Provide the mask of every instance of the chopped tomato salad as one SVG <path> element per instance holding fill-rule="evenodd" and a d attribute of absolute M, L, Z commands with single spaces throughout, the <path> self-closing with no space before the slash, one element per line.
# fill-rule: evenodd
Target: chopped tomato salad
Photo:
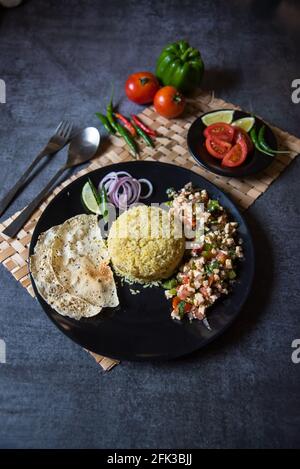
<path fill-rule="evenodd" d="M 190 320 L 196 319 L 207 321 L 206 316 L 207 308 L 214 304 L 220 296 L 228 294 L 237 274 L 238 260 L 243 258 L 242 241 L 238 236 L 237 229 L 238 224 L 230 219 L 229 215 L 216 199 L 211 199 L 205 190 L 194 189 L 191 182 L 178 192 L 173 191 L 170 209 L 183 223 L 188 229 L 192 226 L 196 226 L 185 260 L 181 266 L 177 275 L 162 284 L 166 290 L 165 294 L 168 299 L 172 299 L 172 318 L 180 320 L 187 316 Z M 198 224 L 200 218 L 205 222 Z"/>

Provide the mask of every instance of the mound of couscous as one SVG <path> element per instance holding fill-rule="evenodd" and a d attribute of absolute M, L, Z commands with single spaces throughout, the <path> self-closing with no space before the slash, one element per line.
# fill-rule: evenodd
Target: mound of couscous
<path fill-rule="evenodd" d="M 129 279 L 142 283 L 146 283 L 168 278 L 172 275 L 182 259 L 185 249 L 185 240 L 182 233 L 181 225 L 165 211 L 157 207 L 138 206 L 130 209 L 122 214 L 112 225 L 109 233 L 108 242 L 108 248 L 111 258 L 113 266 L 117 273 Z"/>

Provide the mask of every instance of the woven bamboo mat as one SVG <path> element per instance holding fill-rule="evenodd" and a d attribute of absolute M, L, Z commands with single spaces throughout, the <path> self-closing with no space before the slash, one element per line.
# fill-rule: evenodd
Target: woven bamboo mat
<path fill-rule="evenodd" d="M 197 97 L 189 101 L 185 115 L 180 119 L 168 120 L 158 115 L 152 107 L 147 108 L 139 115 L 143 121 L 157 131 L 162 137 L 157 140 L 155 148 L 150 148 L 141 144 L 141 159 L 170 163 L 188 168 L 203 176 L 229 194 L 243 210 L 247 208 L 261 195 L 266 191 L 271 184 L 300 152 L 300 140 L 293 136 L 271 125 L 277 139 L 279 146 L 291 150 L 291 154 L 276 157 L 270 166 L 258 176 L 241 179 L 229 178 L 213 174 L 198 166 L 189 154 L 186 143 L 186 135 L 190 125 L 196 117 L 207 111 L 223 108 L 230 108 L 241 109 L 236 106 L 214 97 L 209 92 L 201 92 Z M 51 199 L 64 187 L 77 178 L 93 170 L 107 165 L 126 161 L 131 159 L 123 141 L 117 137 L 112 137 L 110 147 L 92 161 L 90 165 L 71 177 L 54 190 L 53 194 L 46 200 L 34 214 L 15 239 L 11 239 L 2 234 L 5 227 L 17 216 L 19 212 L 0 224 L 0 261 L 16 280 L 34 297 L 34 294 L 28 274 L 28 266 L 27 262 L 29 245 L 34 228 L 40 216 Z M 105 370 L 109 370 L 119 362 L 91 353 L 98 364 Z"/>

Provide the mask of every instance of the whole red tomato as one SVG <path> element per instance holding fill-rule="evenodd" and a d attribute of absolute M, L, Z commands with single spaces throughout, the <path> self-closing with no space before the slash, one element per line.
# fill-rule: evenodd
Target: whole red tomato
<path fill-rule="evenodd" d="M 138 104 L 147 104 L 153 102 L 154 97 L 156 93 L 160 87 L 159 83 L 156 77 L 152 73 L 148 72 L 139 72 L 129 76 L 126 82 L 125 87 L 125 91 L 128 98 L 134 102 Z"/>
<path fill-rule="evenodd" d="M 181 93 L 171 86 L 165 86 L 159 90 L 156 94 L 154 98 L 154 105 L 155 109 L 158 113 L 164 117 L 169 118 L 174 118 L 179 116 L 183 111 L 185 107 L 185 99 Z"/>

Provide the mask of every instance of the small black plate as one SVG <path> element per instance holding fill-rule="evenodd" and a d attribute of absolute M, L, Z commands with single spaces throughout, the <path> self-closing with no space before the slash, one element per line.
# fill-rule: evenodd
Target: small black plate
<path fill-rule="evenodd" d="M 234 168 L 230 168 L 222 167 L 219 160 L 211 156 L 207 151 L 205 147 L 205 138 L 203 134 L 206 127 L 200 118 L 204 117 L 202 116 L 195 120 L 188 131 L 187 140 L 188 147 L 191 154 L 198 163 L 200 165 L 212 172 L 223 176 L 232 177 L 246 177 L 257 173 L 267 168 L 273 162 L 273 157 L 265 154 L 255 148 L 252 153 L 248 155 L 245 161 L 241 166 Z M 275 150 L 277 150 L 277 142 L 275 136 L 270 127 L 259 118 L 255 117 L 255 127 L 258 132 L 262 125 L 266 125 L 265 137 L 266 143 Z M 235 110 L 233 120 L 237 120 L 246 117 L 251 117 L 251 114 L 241 111 Z M 213 111 L 211 111 L 202 115 L 210 114 Z"/>
<path fill-rule="evenodd" d="M 210 331 L 199 321 L 175 321 L 170 318 L 170 301 L 166 300 L 163 289 L 158 287 L 144 288 L 140 285 L 124 285 L 116 278 L 120 303 L 120 307 L 113 309 L 104 309 L 98 316 L 78 321 L 59 315 L 39 295 L 32 278 L 33 288 L 44 311 L 60 330 L 70 338 L 85 348 L 105 356 L 126 360 L 139 360 L 170 359 L 187 354 L 206 345 L 217 337 L 229 326 L 239 313 L 250 292 L 254 270 L 254 252 L 251 236 L 245 221 L 232 201 L 218 188 L 200 176 L 186 169 L 177 166 L 156 162 L 138 161 L 113 165 L 98 169 L 74 181 L 64 189 L 52 200 L 43 213 L 34 231 L 30 247 L 30 254 L 32 254 L 39 235 L 51 227 L 61 223 L 69 218 L 84 212 L 81 202 L 81 189 L 89 177 L 96 184 L 111 171 L 127 171 L 136 178 L 147 178 L 153 183 L 154 193 L 148 203 L 161 203 L 167 200 L 166 189 L 172 187 L 179 189 L 189 182 L 202 189 L 206 189 L 213 198 L 217 198 L 239 224 L 239 233 L 243 241 L 245 260 L 241 262 L 237 281 L 230 295 L 219 301 L 210 309 L 208 316 L 212 330 Z M 132 295 L 129 289 L 140 290 L 140 294 Z"/>

